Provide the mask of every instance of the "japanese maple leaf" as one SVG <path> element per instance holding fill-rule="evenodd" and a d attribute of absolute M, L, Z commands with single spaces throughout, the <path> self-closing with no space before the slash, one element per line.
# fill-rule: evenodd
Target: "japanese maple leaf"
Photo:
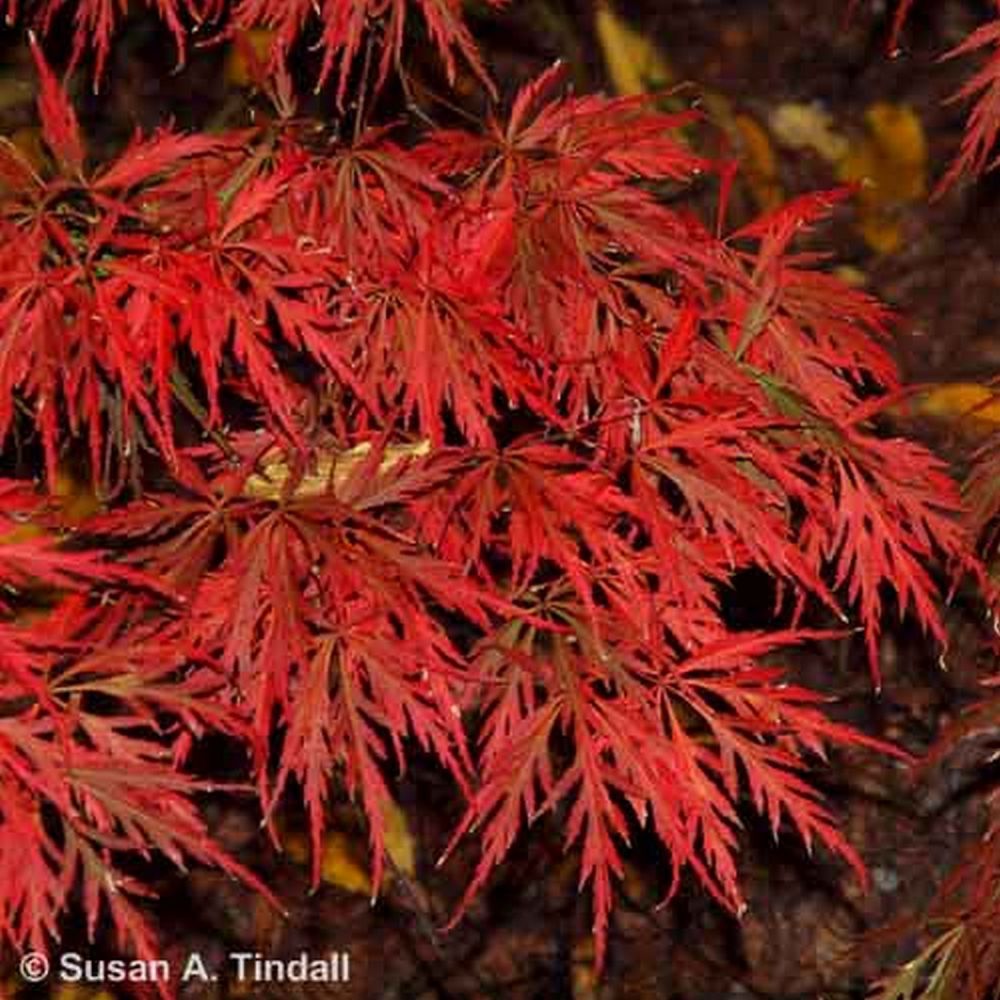
<path fill-rule="evenodd" d="M 984 65 L 967 80 L 951 98 L 949 102 L 972 101 L 973 105 L 958 153 L 937 185 L 935 196 L 940 195 L 964 173 L 977 175 L 993 169 L 1000 163 L 997 153 L 998 138 L 1000 138 L 1000 4 L 997 4 L 997 12 L 993 19 L 973 31 L 965 40 L 944 55 L 947 60 L 987 50 L 988 58 Z"/>
<path fill-rule="evenodd" d="M 761 217 L 731 236 L 731 241 L 756 240 L 755 252 L 738 251 L 734 261 L 737 269 L 726 285 L 725 297 L 717 313 L 729 328 L 728 341 L 735 359 L 797 391 L 818 411 L 841 417 L 854 407 L 858 384 L 872 383 L 886 393 L 898 388 L 898 377 L 890 355 L 880 342 L 885 338 L 891 313 L 871 296 L 850 287 L 836 277 L 816 270 L 816 258 L 789 253 L 793 235 L 818 221 L 849 194 L 848 188 L 803 196 Z"/>
<path fill-rule="evenodd" d="M 372 0 L 319 0 L 239 0 L 232 14 L 234 23 L 241 28 L 266 27 L 275 33 L 273 52 L 280 60 L 285 58 L 313 18 L 319 21 L 320 38 L 319 45 L 323 52 L 323 60 L 318 87 L 333 73 L 337 78 L 337 100 L 341 105 L 346 95 L 349 73 L 360 50 L 369 25 L 375 19 L 383 22 L 384 41 L 378 63 L 376 78 L 378 86 L 385 80 L 394 60 L 399 60 L 409 12 L 415 7 L 420 10 L 431 38 L 443 60 L 448 80 L 454 81 L 457 69 L 456 55 L 460 55 L 487 86 L 491 87 L 485 68 L 462 16 L 458 0 L 392 0 L 388 3 L 377 3 Z M 489 0 L 493 6 L 500 6 L 503 0 Z"/>
<path fill-rule="evenodd" d="M 389 139 L 390 129 L 366 129 L 352 143 L 335 146 L 312 170 L 298 179 L 288 201 L 290 218 L 288 224 L 292 231 L 311 236 L 319 245 L 329 244 L 345 259 L 353 276 L 380 274 L 385 266 L 400 265 L 412 255 L 416 243 L 428 235 L 435 221 L 435 197 L 446 193 L 449 189 L 410 152 Z"/>
<path fill-rule="evenodd" d="M 870 669 L 876 686 L 880 685 L 878 641 L 882 616 L 882 591 L 889 586 L 896 593 L 901 615 L 912 609 L 920 623 L 944 648 L 948 639 L 938 608 L 938 587 L 926 565 L 938 553 L 964 570 L 970 566 L 967 531 L 956 515 L 963 508 L 958 492 L 939 461 L 924 448 L 901 439 L 880 440 L 847 427 L 845 443 L 821 456 L 824 487 L 817 496 L 828 513 L 805 521 L 802 541 L 812 557 L 834 561 L 837 587 L 845 586 L 852 604 L 858 607 L 864 629 Z"/>
<path fill-rule="evenodd" d="M 497 412 L 499 390 L 511 407 L 526 397 L 538 402 L 542 397 L 537 361 L 526 339 L 497 306 L 488 283 L 471 275 L 453 273 L 446 218 L 442 235 L 425 239 L 415 260 L 394 268 L 377 283 L 370 279 L 339 296 L 345 322 L 336 335 L 362 382 L 376 390 L 382 417 L 399 408 L 419 432 L 428 434 L 434 444 L 444 444 L 446 415 L 454 421 L 466 442 L 483 445 L 494 440 L 490 422 Z"/>
<path fill-rule="evenodd" d="M 23 621 L 0 624 L 0 785 L 4 790 L 0 835 L 0 927 L 8 942 L 45 951 L 57 937 L 64 912 L 73 900 L 81 902 L 90 938 L 105 918 L 120 949 L 148 960 L 159 956 L 156 934 L 136 901 L 150 895 L 150 888 L 137 873 L 134 862 L 158 852 L 182 869 L 192 860 L 221 867 L 275 902 L 267 887 L 213 842 L 193 800 L 207 787 L 180 768 L 194 734 L 207 728 L 236 735 L 241 722 L 222 701 L 213 701 L 225 682 L 221 674 L 188 659 L 182 635 L 171 622 L 149 617 L 153 599 L 139 618 L 119 611 L 131 603 L 97 600 L 100 574 L 114 578 L 115 567 L 102 570 L 94 555 L 69 553 L 58 576 L 36 558 L 25 564 L 16 551 L 3 573 L 16 566 L 75 590 Z M 97 579 L 79 580 L 79 571 L 89 571 Z"/>
<path fill-rule="evenodd" d="M 781 644 L 806 638 L 798 633 L 755 634 L 721 639 L 682 659 L 660 651 L 658 670 L 620 660 L 615 645 L 601 658 L 590 658 L 586 645 L 557 638 L 543 655 L 527 628 L 511 624 L 481 646 L 481 664 L 490 682 L 485 689 L 486 722 L 481 735 L 483 780 L 451 844 L 474 826 L 482 839 L 481 861 L 457 912 L 461 913 L 510 849 L 519 831 L 561 807 L 565 808 L 564 843 L 581 847 L 581 884 L 592 884 L 599 964 L 604 954 L 614 881 L 622 876 L 621 848 L 638 828 L 647 825 L 669 853 L 674 883 L 687 866 L 726 907 L 742 910 L 735 858 L 738 799 L 744 776 L 753 806 L 767 818 L 776 833 L 786 819 L 807 841 L 820 840 L 863 876 L 862 862 L 835 828 L 833 816 L 801 776 L 804 753 L 822 753 L 825 743 L 875 743 L 829 720 L 813 707 L 819 698 L 798 688 L 775 684 L 777 672 L 755 664 L 756 658 Z M 570 741 L 570 752 L 555 752 L 564 737 Z"/>

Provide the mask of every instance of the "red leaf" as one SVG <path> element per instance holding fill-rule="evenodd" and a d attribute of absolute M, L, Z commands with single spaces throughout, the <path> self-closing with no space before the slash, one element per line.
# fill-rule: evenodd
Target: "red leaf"
<path fill-rule="evenodd" d="M 958 154 L 936 187 L 933 197 L 938 197 L 965 172 L 976 175 L 995 168 L 1000 161 L 995 154 L 1000 136 L 1000 16 L 974 31 L 960 44 L 945 54 L 944 58 L 951 59 L 989 48 L 991 52 L 985 65 L 966 82 L 948 101 L 953 102 L 970 100 L 974 102 Z"/>
<path fill-rule="evenodd" d="M 32 32 L 29 36 L 30 45 L 40 83 L 38 107 L 41 120 L 44 140 L 64 170 L 79 174 L 83 171 L 85 151 L 77 120 L 64 88 L 60 86 L 46 60 L 35 36 Z"/>

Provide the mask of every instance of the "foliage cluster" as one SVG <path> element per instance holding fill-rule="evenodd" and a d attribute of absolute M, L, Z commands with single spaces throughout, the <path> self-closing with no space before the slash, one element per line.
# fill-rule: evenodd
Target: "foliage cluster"
<path fill-rule="evenodd" d="M 660 112 L 652 99 L 564 95 L 555 66 L 477 128 L 390 129 L 367 121 L 417 11 L 452 77 L 460 57 L 490 86 L 456 0 L 239 0 L 158 0 L 182 56 L 192 30 L 270 28 L 273 117 L 238 133 L 140 135 L 112 162 L 93 163 L 66 92 L 34 39 L 45 162 L 0 140 L 0 427 L 9 477 L 0 483 L 3 558 L 0 562 L 0 936 L 15 949 L 50 947 L 69 908 L 81 905 L 91 931 L 107 925 L 121 949 L 150 957 L 158 948 L 143 875 L 150 856 L 218 865 L 267 893 L 255 876 L 216 845 L 199 814 L 199 797 L 216 787 L 190 769 L 192 746 L 210 732 L 245 746 L 247 774 L 270 830 L 287 795 L 304 800 L 317 864 L 331 797 L 347 795 L 365 811 L 377 887 L 392 785 L 415 746 L 435 756 L 467 802 L 454 837 L 475 836 L 482 855 L 457 916 L 529 826 L 551 816 L 591 892 L 600 963 L 626 843 L 643 829 L 663 846 L 673 892 L 685 872 L 734 913 L 742 910 L 737 861 L 741 811 L 748 810 L 865 870 L 806 774 L 810 756 L 842 743 L 886 748 L 827 717 L 821 696 L 786 680 L 772 655 L 790 644 L 835 637 L 825 622 L 859 630 L 877 684 L 879 630 L 887 598 L 944 645 L 939 592 L 974 562 L 960 496 L 941 462 L 919 444 L 884 433 L 879 417 L 901 388 L 885 342 L 890 315 L 876 300 L 835 278 L 821 255 L 792 246 L 849 192 L 811 194 L 730 232 L 723 210 L 733 168 L 693 153 L 684 133 L 697 114 Z M 111 0 L 3 0 L 0 11 L 44 31 L 72 12 L 76 62 L 91 51 L 102 74 L 119 6 Z M 321 83 L 332 77 L 339 129 L 299 118 L 287 61 L 303 37 L 322 46 Z M 775 585 L 773 625 L 740 631 L 727 616 L 726 594 L 751 570 Z M 996 130 L 995 79 L 969 83 L 981 97 L 962 167 L 982 168 Z M 72 518 L 58 495 L 70 456 L 82 456 L 102 509 Z M 722 193 L 713 225 L 683 206 L 694 182 L 715 175 Z"/>

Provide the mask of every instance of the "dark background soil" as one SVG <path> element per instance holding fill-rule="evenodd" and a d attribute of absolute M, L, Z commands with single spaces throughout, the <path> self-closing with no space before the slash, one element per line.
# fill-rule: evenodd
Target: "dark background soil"
<path fill-rule="evenodd" d="M 575 863 L 563 856 L 557 831 L 544 825 L 523 841 L 463 922 L 447 935 L 439 932 L 476 862 L 474 845 L 466 845 L 440 870 L 435 865 L 461 806 L 439 772 L 418 759 L 402 784 L 401 799 L 417 848 L 417 878 L 395 880 L 374 908 L 365 897 L 329 885 L 310 895 L 307 870 L 268 846 L 253 815 L 237 802 L 211 805 L 210 815 L 222 840 L 270 879 L 291 911 L 281 919 L 224 877 L 202 871 L 163 883 L 164 938 L 175 955 L 254 949 L 270 955 L 350 949 L 352 981 L 348 987 L 256 988 L 254 996 L 363 997 L 423 1000 L 458 998 L 655 998 L 659 1000 L 712 1000 L 864 997 L 864 982 L 912 949 L 916 934 L 891 943 L 865 934 L 909 913 L 918 915 L 963 848 L 982 831 L 982 746 L 971 743 L 919 782 L 899 764 L 866 753 L 841 754 L 817 774 L 873 875 L 869 893 L 821 854 L 812 858 L 789 837 L 776 846 L 765 829 L 747 826 L 745 872 L 750 909 L 741 922 L 726 916 L 690 885 L 666 909 L 654 909 L 664 882 L 662 858 L 638 843 L 612 924 L 609 964 L 603 981 L 593 982 L 588 944 L 589 899 L 577 889 Z M 871 3 L 846 25 L 839 0 L 645 0 L 621 5 L 627 18 L 656 41 L 685 82 L 725 95 L 735 108 L 763 120 L 782 103 L 819 101 L 844 129 L 860 128 L 865 109 L 877 100 L 908 103 L 927 130 L 932 174 L 942 173 L 962 137 L 963 108 L 941 103 L 970 73 L 975 63 L 936 61 L 993 9 L 985 0 L 918 1 L 896 57 L 886 55 L 890 12 Z M 900 309 L 895 350 L 908 378 L 922 382 L 995 377 L 1000 359 L 1000 174 L 905 209 L 903 249 L 879 257 L 854 233 L 849 212 L 822 230 L 822 245 L 867 276 L 869 288 Z M 886 634 L 883 647 L 884 690 L 877 698 L 870 686 L 862 650 L 849 643 L 797 655 L 797 679 L 838 697 L 834 713 L 919 755 L 943 725 L 975 697 L 982 664 L 977 624 L 960 598 L 949 612 L 954 635 L 945 672 L 932 645 L 904 626 Z M 171 115 L 183 127 L 242 122 L 246 96 L 224 82 L 222 49 L 195 52 L 185 73 L 173 74 L 173 49 L 154 22 L 140 16 L 123 33 L 101 95 L 77 89 L 96 155 L 120 145 L 137 124 L 148 130 Z M 505 14 L 475 13 L 477 33 L 505 96 L 560 56 L 569 59 L 577 88 L 609 88 L 588 5 L 564 0 L 515 0 Z M 30 74 L 20 37 L 6 36 L 0 133 L 31 124 Z M 789 195 L 836 183 L 829 166 L 815 155 L 781 153 L 781 183 Z M 432 96 L 435 70 L 414 56 L 422 110 L 436 120 L 449 115 Z M 906 429 L 926 436 L 958 462 L 963 444 L 949 428 L 916 421 Z M 184 996 L 242 995 L 240 988 L 221 982 Z M 346 810 L 336 821 L 365 841 L 356 816 Z M 458 82 L 470 110 L 478 104 L 471 79 Z M 750 204 L 736 196 L 733 223 Z M 736 600 L 753 603 L 753 583 Z"/>

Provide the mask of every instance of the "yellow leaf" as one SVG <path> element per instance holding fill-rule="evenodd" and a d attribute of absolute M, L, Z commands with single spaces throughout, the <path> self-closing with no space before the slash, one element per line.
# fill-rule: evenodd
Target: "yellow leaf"
<path fill-rule="evenodd" d="M 769 125 L 777 140 L 786 147 L 811 149 L 833 165 L 840 181 L 861 184 L 857 200 L 857 230 L 872 249 L 883 254 L 895 251 L 902 243 L 901 214 L 907 206 L 924 197 L 927 183 L 927 144 L 921 120 L 909 106 L 879 102 L 865 111 L 863 133 L 853 142 L 836 129 L 830 114 L 817 104 L 783 104 L 770 115 Z"/>
<path fill-rule="evenodd" d="M 371 443 L 365 442 L 350 449 L 321 458 L 315 470 L 304 477 L 295 489 L 295 496 L 301 498 L 323 494 L 332 485 L 335 492 L 371 451 Z M 275 500 L 279 498 L 290 474 L 289 466 L 280 455 L 276 454 L 272 457 L 265 456 L 260 464 L 261 472 L 249 477 L 244 486 L 244 496 L 258 499 Z M 388 445 L 385 449 L 378 471 L 385 472 L 400 460 L 424 456 L 430 452 L 430 439 L 423 439 L 412 444 Z"/>
<path fill-rule="evenodd" d="M 227 51 L 224 68 L 224 75 L 226 82 L 233 86 L 240 87 L 253 86 L 257 81 L 251 62 L 253 58 L 263 65 L 267 62 L 274 37 L 274 30 L 258 28 L 243 32 L 239 41 L 230 43 Z"/>
<path fill-rule="evenodd" d="M 780 106 L 771 113 L 768 124 L 777 141 L 788 148 L 797 149 L 811 149 L 828 162 L 837 163 L 846 155 L 849 149 L 848 139 L 834 129 L 832 116 L 819 103 L 788 103 Z"/>
<path fill-rule="evenodd" d="M 46 154 L 41 129 L 36 126 L 24 126 L 15 130 L 9 137 L 9 142 L 21 153 L 28 164 L 36 171 L 42 170 L 46 162 Z"/>
<path fill-rule="evenodd" d="M 875 179 L 881 186 L 879 195 L 882 200 L 914 201 L 926 195 L 926 172 L 928 149 L 922 122 L 910 106 L 878 103 L 866 110 L 865 121 L 882 168 L 877 173 Z"/>
<path fill-rule="evenodd" d="M 390 802 L 385 813 L 385 837 L 386 849 L 396 868 L 407 877 L 411 878 L 415 877 L 415 845 L 405 814 L 395 802 Z"/>
<path fill-rule="evenodd" d="M 331 831 L 324 836 L 320 866 L 322 881 L 350 892 L 371 896 L 371 885 L 366 843 L 359 837 L 353 838 L 340 831 Z M 382 888 L 393 877 L 393 867 L 409 878 L 415 877 L 415 845 L 405 814 L 393 801 L 385 809 L 385 850 L 394 865 L 386 868 Z M 295 861 L 304 865 L 309 861 L 308 839 L 302 834 L 292 834 L 285 839 L 289 856 Z"/>
<path fill-rule="evenodd" d="M 833 269 L 834 275 L 847 284 L 853 287 L 862 288 L 866 286 L 868 282 L 868 277 L 863 271 L 856 267 L 851 265 L 839 265 Z"/>
<path fill-rule="evenodd" d="M 856 229 L 870 248 L 880 255 L 886 255 L 896 252 L 902 244 L 902 234 L 898 221 L 887 214 L 877 209 L 871 210 L 859 205 L 859 210 Z"/>
<path fill-rule="evenodd" d="M 865 134 L 850 149 L 837 165 L 838 177 L 844 182 L 862 184 L 858 197 L 858 230 L 871 248 L 882 254 L 896 251 L 902 243 L 901 213 L 907 206 L 925 196 L 927 183 L 927 145 L 922 123 L 914 111 L 907 106 L 878 103 L 869 108 L 865 115 Z"/>
<path fill-rule="evenodd" d="M 751 115 L 737 114 L 733 119 L 734 130 L 743 149 L 744 159 L 743 173 L 758 209 L 764 211 L 775 209 L 785 200 L 779 178 L 779 164 L 767 132 Z"/>
<path fill-rule="evenodd" d="M 915 397 L 912 407 L 919 414 L 936 418 L 957 421 L 972 431 L 986 431 L 1000 424 L 1000 391 L 974 383 L 946 383 L 937 386 Z"/>
<path fill-rule="evenodd" d="M 50 994 L 52 1000 L 115 1000 L 114 994 L 104 989 L 96 989 L 90 986 L 71 983 L 62 983 L 54 988 Z"/>
<path fill-rule="evenodd" d="M 101 509 L 101 503 L 89 484 L 81 480 L 65 469 L 59 469 L 53 491 L 57 499 L 61 519 L 68 524 L 80 524 Z"/>
<path fill-rule="evenodd" d="M 620 95 L 635 95 L 664 88 L 673 82 L 675 75 L 666 58 L 647 38 L 632 28 L 614 12 L 606 2 L 599 2 L 595 17 L 595 29 L 614 88 Z"/>
<path fill-rule="evenodd" d="M 363 859 L 363 849 L 340 831 L 332 831 L 324 835 L 320 868 L 322 880 L 348 891 L 370 896 L 371 892 L 370 880 L 366 864 Z M 308 849 L 305 837 L 294 836 L 289 838 L 288 845 L 290 857 L 304 864 L 308 859 Z"/>
<path fill-rule="evenodd" d="M 100 509 L 100 502 L 88 484 L 83 483 L 62 466 L 57 472 L 56 480 L 51 492 L 55 508 L 58 512 L 61 520 L 68 525 L 79 524 Z M 29 519 L 24 523 L 0 535 L 0 544 L 10 544 L 28 540 L 42 536 L 47 532 L 41 525 Z"/>

